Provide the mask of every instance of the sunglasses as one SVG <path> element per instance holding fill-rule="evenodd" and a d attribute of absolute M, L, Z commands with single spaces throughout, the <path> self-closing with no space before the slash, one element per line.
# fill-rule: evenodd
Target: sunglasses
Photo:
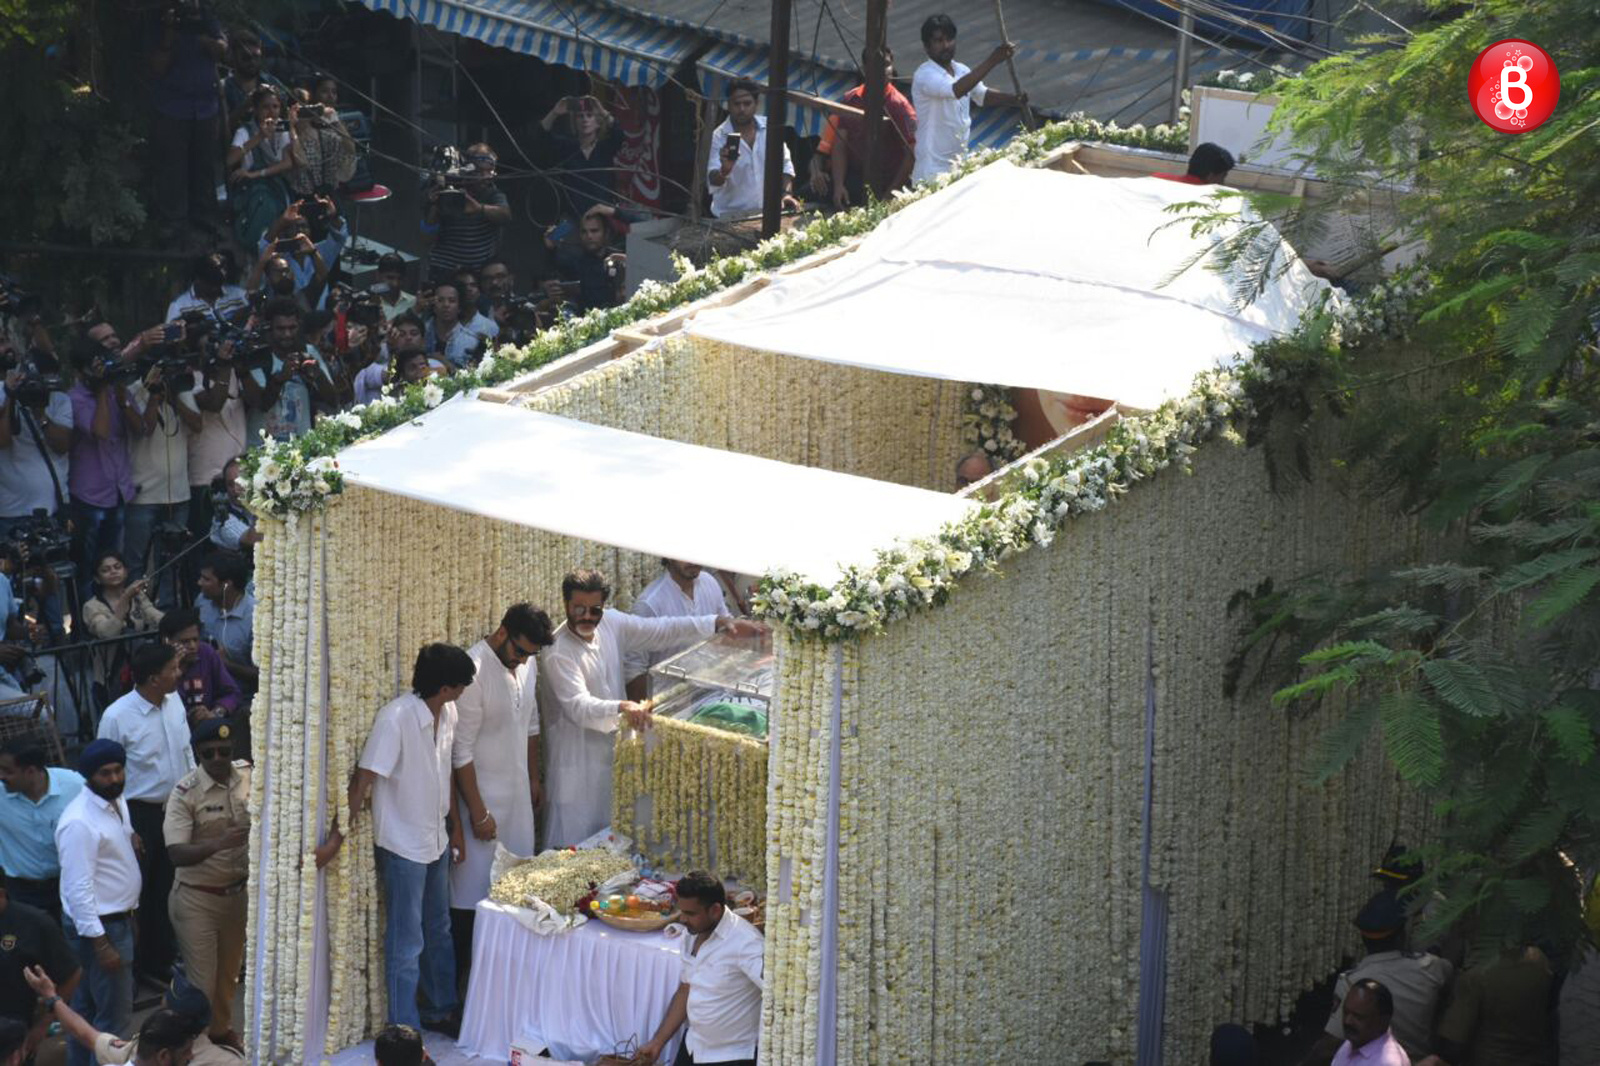
<path fill-rule="evenodd" d="M 508 638 L 507 644 L 514 656 L 523 659 L 531 658 L 537 655 L 539 648 L 533 648 L 531 649 L 522 647 L 515 638 Z"/>
<path fill-rule="evenodd" d="M 209 746 L 197 748 L 197 757 L 203 761 L 220 758 L 232 758 L 233 750 L 231 745 L 224 746 Z"/>
<path fill-rule="evenodd" d="M 578 617 L 591 616 L 598 618 L 604 614 L 605 606 L 595 606 L 591 607 L 579 606 L 570 607 L 568 612 Z"/>

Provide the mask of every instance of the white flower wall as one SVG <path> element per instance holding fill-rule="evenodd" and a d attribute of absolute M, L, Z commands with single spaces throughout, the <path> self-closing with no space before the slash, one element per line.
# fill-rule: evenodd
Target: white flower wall
<path fill-rule="evenodd" d="M 1218 443 L 1198 453 L 1192 478 L 1172 471 L 1003 564 L 998 574 L 967 576 L 946 605 L 844 646 L 837 1061 L 1024 1061 L 1044 1048 L 1071 1048 L 1074 1060 L 1134 1061 L 1139 982 L 1146 693 L 1152 677 L 1156 704 L 1151 883 L 1169 895 L 1165 1033 L 1167 1062 L 1187 1062 L 1219 1021 L 1272 1020 L 1355 947 L 1351 917 L 1372 890 L 1368 872 L 1393 839 L 1423 840 L 1428 816 L 1374 752 L 1324 789 L 1301 784 L 1300 773 L 1329 716 L 1273 708 L 1265 691 L 1226 699 L 1221 678 L 1236 637 L 1220 620 L 1229 595 L 1262 579 L 1361 559 L 1417 537 L 1326 481 L 1279 496 L 1269 490 L 1261 454 Z M 816 996 L 833 649 L 814 641 L 787 646 L 769 808 L 769 891 L 780 898 L 779 862 L 793 857 L 795 904 L 769 909 L 770 988 L 763 1048 L 768 1063 L 815 1062 Z"/>
<path fill-rule="evenodd" d="M 678 441 L 942 491 L 954 489 L 954 465 L 974 444 L 964 443 L 965 399 L 972 386 L 799 359 L 695 338 L 678 337 L 654 349 L 634 353 L 534 395 L 524 402 L 531 409 Z"/>

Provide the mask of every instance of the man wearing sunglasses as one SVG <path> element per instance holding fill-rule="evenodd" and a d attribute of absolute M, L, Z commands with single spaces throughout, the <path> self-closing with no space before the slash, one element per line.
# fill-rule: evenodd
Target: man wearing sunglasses
<path fill-rule="evenodd" d="M 167 905 L 187 977 L 211 1003 L 209 1035 L 212 1043 L 241 1047 L 231 1023 L 232 1002 L 243 957 L 247 909 L 250 767 L 235 760 L 234 727 L 223 717 L 198 720 L 190 730 L 196 765 L 174 788 L 166 807 L 163 828 L 168 854 L 177 872 Z"/>
<path fill-rule="evenodd" d="M 456 937 L 458 971 L 470 963 L 471 923 L 475 905 L 487 896 L 496 840 L 517 856 L 530 856 L 535 850 L 535 809 L 544 803 L 540 764 L 540 723 L 535 696 L 537 653 L 552 642 L 552 623 L 545 612 L 519 602 L 506 610 L 498 628 L 466 651 L 476 665 L 475 678 L 456 701 L 457 721 L 451 752 L 454 785 L 457 795 L 457 829 L 464 858 L 450 870 L 452 922 Z"/>
<path fill-rule="evenodd" d="M 623 662 L 629 657 L 650 652 L 680 650 L 719 631 L 747 637 L 765 632 L 764 625 L 723 615 L 704 614 L 685 617 L 648 618 L 606 608 L 611 589 L 603 572 L 584 568 L 565 575 L 562 588 L 566 622 L 541 660 L 542 700 L 549 726 L 550 789 L 545 809 L 545 847 L 564 847 L 578 844 L 611 823 L 613 738 L 624 716 L 632 729 L 650 728 L 651 704 L 626 699 Z"/>

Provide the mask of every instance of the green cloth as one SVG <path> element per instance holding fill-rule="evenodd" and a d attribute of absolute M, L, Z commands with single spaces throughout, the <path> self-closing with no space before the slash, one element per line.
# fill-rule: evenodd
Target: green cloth
<path fill-rule="evenodd" d="M 718 701 L 703 706 L 690 718 L 690 722 L 746 735 L 765 738 L 769 729 L 766 711 L 751 705 Z"/>

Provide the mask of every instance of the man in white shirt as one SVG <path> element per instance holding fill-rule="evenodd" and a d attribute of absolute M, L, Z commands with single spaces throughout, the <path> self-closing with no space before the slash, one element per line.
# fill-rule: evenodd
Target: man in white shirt
<path fill-rule="evenodd" d="M 712 150 L 707 164 L 711 198 L 710 213 L 719 218 L 762 211 L 763 206 L 766 159 L 766 118 L 756 114 L 757 100 L 761 87 L 747 79 L 737 79 L 729 84 L 726 102 L 728 117 L 712 134 Z M 795 171 L 786 145 L 783 160 L 783 207 L 787 210 L 798 209 L 798 201 L 791 195 Z"/>
<path fill-rule="evenodd" d="M 156 525 L 165 522 L 186 526 L 191 488 L 189 468 L 189 434 L 203 429 L 203 419 L 197 408 L 179 401 L 177 392 L 168 385 L 166 372 L 157 367 L 127 389 L 134 410 L 140 417 L 131 423 L 128 445 L 136 493 L 125 513 L 124 548 L 132 569 L 131 577 L 143 576 L 150 561 L 149 552 Z M 163 603 L 176 602 L 176 572 L 170 570 L 172 598 L 156 597 Z"/>
<path fill-rule="evenodd" d="M 449 908 L 449 863 L 460 859 L 461 843 L 451 809 L 451 756 L 457 719 L 456 701 L 473 681 L 477 667 L 466 652 L 450 644 L 434 643 L 422 647 L 414 666 L 411 692 L 388 703 L 378 712 L 348 791 L 352 822 L 371 796 L 378 869 L 386 892 L 385 966 L 389 1022 L 457 1035 L 459 1024 Z M 427 1001 L 427 1015 L 420 1015 L 418 990 Z"/>
<path fill-rule="evenodd" d="M 631 611 L 636 617 L 659 618 L 717 615 L 723 612 L 725 605 L 721 586 L 714 574 L 693 563 L 662 558 L 663 573 L 642 591 L 632 605 Z M 625 657 L 624 676 L 628 679 L 627 694 L 630 699 L 643 700 L 652 693 L 648 670 L 666 657 L 665 653 L 640 651 Z"/>
<path fill-rule="evenodd" d="M 508 607 L 497 629 L 466 651 L 477 669 L 473 682 L 455 702 L 457 719 L 451 758 L 458 797 L 457 822 L 463 825 L 463 860 L 451 869 L 451 906 L 458 911 L 458 966 L 470 960 L 470 928 L 474 907 L 487 896 L 496 841 L 518 856 L 535 854 L 535 810 L 544 803 L 540 766 L 540 721 L 536 703 L 537 653 L 552 643 L 552 624 L 546 613 L 522 602 Z M 468 950 L 462 958 L 462 940 Z"/>
<path fill-rule="evenodd" d="M 176 321 L 188 310 L 201 309 L 215 319 L 219 325 L 225 325 L 228 319 L 248 306 L 248 297 L 243 288 L 228 281 L 232 266 L 223 253 L 213 252 L 199 256 L 192 266 L 192 285 L 170 302 L 165 321 Z"/>
<path fill-rule="evenodd" d="M 949 170 L 957 157 L 967 151 L 971 128 L 970 105 L 975 102 L 980 105 L 1027 107 L 1027 95 L 991 90 L 981 79 L 1015 53 L 1015 44 L 1002 43 L 974 70 L 955 60 L 957 29 L 948 15 L 935 14 L 922 23 L 921 38 L 929 58 L 916 70 L 912 85 L 912 102 L 917 115 L 915 163 L 910 179 L 915 183 Z"/>
<path fill-rule="evenodd" d="M 746 636 L 763 632 L 765 626 L 717 614 L 661 619 L 640 618 L 604 607 L 611 591 L 603 572 L 586 569 L 567 574 L 562 587 L 566 621 L 541 657 L 541 704 L 545 712 L 549 749 L 549 789 L 546 806 L 545 847 L 573 846 L 611 824 L 613 738 L 623 715 L 633 729 L 649 729 L 651 706 L 625 698 L 623 662 L 628 655 L 682 648 L 717 631 Z"/>
<path fill-rule="evenodd" d="M 694 937 L 682 958 L 682 981 L 655 1036 L 639 1049 L 638 1061 L 654 1065 L 677 1030 L 688 1020 L 684 1043 L 689 1066 L 754 1066 L 761 1023 L 764 942 L 761 934 L 727 907 L 724 885 L 708 873 L 696 871 L 686 875 L 677 883 L 677 897 L 683 923 Z M 685 1063 L 684 1054 L 676 1062 Z"/>
<path fill-rule="evenodd" d="M 452 367 L 461 368 L 475 362 L 498 332 L 498 325 L 464 304 L 458 283 L 440 282 L 433 291 L 433 316 L 428 323 L 425 341 L 429 351 L 439 353 Z"/>
<path fill-rule="evenodd" d="M 84 748 L 77 766 L 87 785 L 66 807 L 56 827 L 56 844 L 61 860 L 61 894 L 66 932 L 84 974 L 73 999 L 73 1008 L 100 1031 L 127 1033 L 132 1011 L 134 945 L 133 912 L 139 903 L 142 883 L 135 849 L 138 843 L 124 798 L 126 753 L 120 743 L 98 738 Z M 93 1060 L 88 1051 L 75 1045 L 67 1050 L 71 1066 L 88 1066 Z"/>
<path fill-rule="evenodd" d="M 140 962 L 143 972 L 164 980 L 168 975 L 177 948 L 166 908 L 174 877 L 163 834 L 164 808 L 175 785 L 195 767 L 185 709 L 177 690 L 182 671 L 177 650 L 164 641 L 140 646 L 130 656 L 135 687 L 108 707 L 97 730 L 99 737 L 117 742 L 126 751 L 126 801 L 134 829 L 143 843 L 142 869 L 144 890 L 139 903 Z"/>

